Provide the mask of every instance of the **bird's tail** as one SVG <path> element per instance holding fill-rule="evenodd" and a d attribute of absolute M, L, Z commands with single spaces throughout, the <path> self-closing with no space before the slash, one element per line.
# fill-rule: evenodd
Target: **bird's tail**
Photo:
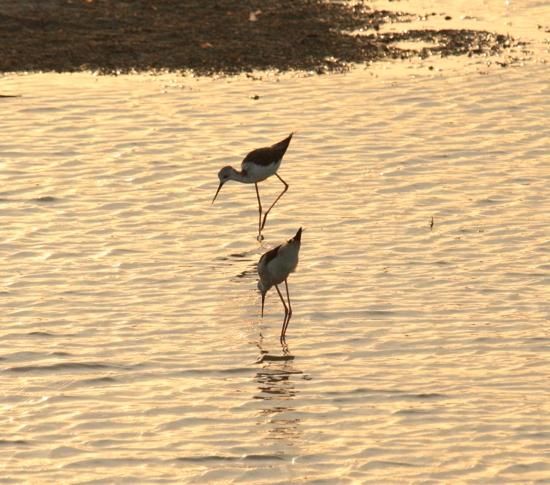
<path fill-rule="evenodd" d="M 271 148 L 272 148 L 280 150 L 280 152 L 281 158 L 284 155 L 289 145 L 293 135 L 296 132 L 293 132 L 285 139 L 271 146 Z"/>
<path fill-rule="evenodd" d="M 301 227 L 297 232 L 295 236 L 291 239 L 292 242 L 296 242 L 301 243 L 301 237 L 303 230 Z"/>

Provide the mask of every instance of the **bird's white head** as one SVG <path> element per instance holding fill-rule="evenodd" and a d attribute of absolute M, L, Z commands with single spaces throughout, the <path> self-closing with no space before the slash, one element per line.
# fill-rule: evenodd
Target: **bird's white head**
<path fill-rule="evenodd" d="M 231 179 L 231 176 L 234 171 L 233 167 L 229 166 L 227 166 L 222 168 L 218 174 L 219 179 L 220 183 L 224 184 L 226 182 Z"/>
<path fill-rule="evenodd" d="M 218 174 L 218 175 L 220 182 L 219 186 L 217 190 L 214 198 L 212 202 L 212 205 L 222 187 L 227 181 L 231 179 L 234 170 L 231 166 L 227 166 L 223 168 L 222 168 Z"/>

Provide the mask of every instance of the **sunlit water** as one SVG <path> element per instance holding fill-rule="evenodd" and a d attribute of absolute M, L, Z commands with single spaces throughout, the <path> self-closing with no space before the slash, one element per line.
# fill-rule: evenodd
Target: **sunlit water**
<path fill-rule="evenodd" d="M 1 483 L 550 483 L 550 319 L 549 140 L 550 84 L 543 47 L 528 63 L 504 69 L 477 59 L 375 66 L 346 75 L 217 80 L 149 76 L 95 77 L 89 74 L 8 76 L 0 80 L 0 94 L 22 94 L 20 98 L 0 98 L 1 323 Z M 291 187 L 269 216 L 262 244 L 256 242 L 257 210 L 254 186 L 226 183 L 213 206 L 218 170 L 227 163 L 237 166 L 249 150 L 277 142 L 297 130 L 279 172 Z M 287 335 L 288 356 L 278 341 L 284 310 L 275 291 L 269 292 L 262 321 L 255 265 L 260 255 L 304 226 L 300 265 L 288 281 L 294 313 Z M 259 186 L 267 205 L 283 188 L 273 177 Z M 525 20 L 542 9 L 538 3 L 523 12 Z M 455 68 L 427 70 L 453 61 Z"/>

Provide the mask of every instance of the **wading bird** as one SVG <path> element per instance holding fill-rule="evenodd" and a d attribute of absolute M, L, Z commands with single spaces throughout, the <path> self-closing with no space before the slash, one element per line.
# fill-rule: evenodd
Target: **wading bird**
<path fill-rule="evenodd" d="M 286 332 L 292 313 L 287 280 L 290 273 L 294 272 L 298 264 L 301 242 L 302 228 L 300 228 L 294 237 L 277 247 L 265 253 L 260 259 L 257 266 L 259 278 L 258 287 L 261 293 L 262 299 L 262 319 L 264 308 L 265 296 L 268 290 L 274 285 L 285 308 L 285 314 L 280 339 L 283 344 Z M 288 307 L 278 287 L 284 281 L 287 295 Z"/>
<path fill-rule="evenodd" d="M 252 183 L 255 185 L 259 208 L 259 229 L 258 240 L 264 239 L 261 234 L 266 222 L 267 216 L 272 208 L 287 190 L 289 186 L 277 173 L 284 155 L 288 147 L 294 133 L 291 133 L 287 138 L 269 147 L 261 148 L 252 151 L 243 159 L 240 172 L 229 165 L 221 169 L 218 175 L 220 183 L 212 203 L 213 204 L 219 192 L 224 184 L 230 180 L 248 184 Z M 262 207 L 258 187 L 258 183 L 265 180 L 275 174 L 284 185 L 284 189 L 264 215 L 262 221 Z"/>

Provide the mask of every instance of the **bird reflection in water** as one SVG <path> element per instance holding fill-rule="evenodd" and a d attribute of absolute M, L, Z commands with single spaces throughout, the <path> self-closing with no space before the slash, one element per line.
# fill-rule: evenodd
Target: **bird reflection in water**
<path fill-rule="evenodd" d="M 276 357 L 270 356 L 258 345 L 262 352 L 263 359 L 258 359 L 258 363 L 262 362 L 263 368 L 257 372 L 254 378 L 258 384 L 259 393 L 253 398 L 265 401 L 266 405 L 261 411 L 262 418 L 257 424 L 264 427 L 268 426 L 267 439 L 276 440 L 287 440 L 286 445 L 292 446 L 294 440 L 303 433 L 299 428 L 302 419 L 286 417 L 286 413 L 291 413 L 297 410 L 292 405 L 294 399 L 299 392 L 296 387 L 303 373 L 295 368 L 292 356 Z"/>

